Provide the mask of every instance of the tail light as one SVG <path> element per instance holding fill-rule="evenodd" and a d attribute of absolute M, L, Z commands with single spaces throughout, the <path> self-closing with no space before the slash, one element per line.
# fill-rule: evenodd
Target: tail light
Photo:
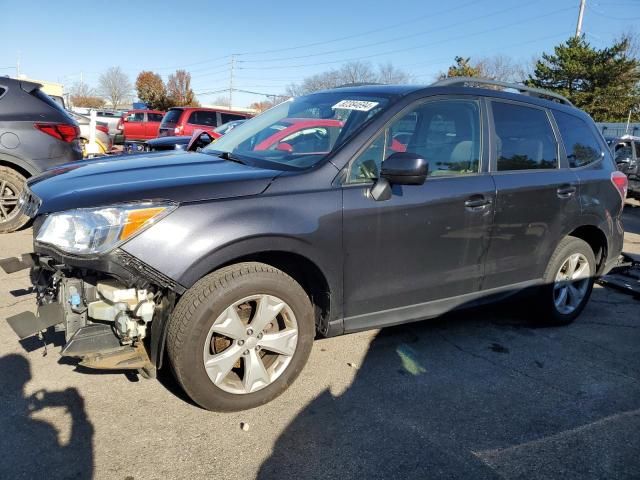
<path fill-rule="evenodd" d="M 110 133 L 109 132 L 109 130 L 107 126 L 103 125 L 98 125 L 97 124 L 96 129 L 106 134 Z"/>
<path fill-rule="evenodd" d="M 615 171 L 611 173 L 611 180 L 612 182 L 619 192 L 622 198 L 623 203 L 627 195 L 628 187 L 628 180 L 627 176 L 623 173 L 619 171 Z"/>
<path fill-rule="evenodd" d="M 123 121 L 121 117 L 117 125 L 117 130 L 122 131 L 124 129 L 123 125 Z"/>
<path fill-rule="evenodd" d="M 176 135 L 180 135 L 182 132 L 184 128 L 184 126 L 183 125 L 179 125 L 174 128 L 174 131 Z"/>
<path fill-rule="evenodd" d="M 34 127 L 42 132 L 65 142 L 70 143 L 80 136 L 80 132 L 78 125 L 69 124 L 47 123 L 35 123 Z"/>

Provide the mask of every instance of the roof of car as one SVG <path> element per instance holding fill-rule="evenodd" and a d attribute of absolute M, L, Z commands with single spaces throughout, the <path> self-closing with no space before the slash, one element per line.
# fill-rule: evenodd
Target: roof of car
<path fill-rule="evenodd" d="M 572 105 L 541 97 L 534 94 L 519 93 L 506 90 L 473 86 L 447 85 L 390 85 L 368 84 L 360 84 L 351 86 L 342 86 L 313 93 L 345 92 L 363 95 L 377 95 L 391 97 L 402 97 L 416 93 L 449 95 L 472 94 L 525 102 L 547 108 L 552 108 L 588 117 L 585 112 Z M 517 89 L 519 85 L 514 84 L 504 88 Z M 558 95 L 549 91 L 550 96 Z"/>

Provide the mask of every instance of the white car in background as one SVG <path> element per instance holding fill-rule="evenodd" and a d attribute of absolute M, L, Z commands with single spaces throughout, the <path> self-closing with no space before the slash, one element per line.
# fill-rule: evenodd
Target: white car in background
<path fill-rule="evenodd" d="M 109 153 L 113 146 L 113 139 L 109 134 L 109 127 L 107 123 L 99 121 L 97 121 L 96 124 L 95 140 L 97 148 L 97 155 L 103 155 Z M 83 155 L 86 159 L 88 155 L 87 150 L 92 150 L 86 148 L 90 138 L 90 118 L 86 116 L 70 111 L 67 112 L 75 119 L 79 126 L 80 130 L 80 138 L 83 151 Z"/>

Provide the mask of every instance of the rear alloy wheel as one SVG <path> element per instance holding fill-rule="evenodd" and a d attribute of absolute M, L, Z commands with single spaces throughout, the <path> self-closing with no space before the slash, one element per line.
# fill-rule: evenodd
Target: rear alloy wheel
<path fill-rule="evenodd" d="M 567 237 L 561 241 L 551 258 L 544 276 L 545 285 L 541 289 L 540 297 L 537 301 L 541 311 L 543 323 L 561 325 L 570 323 L 579 315 L 586 305 L 591 295 L 597 269 L 594 253 L 589 244 L 577 237 Z"/>
<path fill-rule="evenodd" d="M 556 310 L 562 314 L 571 314 L 581 305 L 588 291 L 591 274 L 590 266 L 586 257 L 580 253 L 576 253 L 567 258 L 560 268 L 556 275 L 554 287 L 554 301 Z"/>
<path fill-rule="evenodd" d="M 187 394 L 198 404 L 206 409 L 220 411 L 234 411 L 252 408 L 270 401 L 282 393 L 295 380 L 307 361 L 315 334 L 315 324 L 313 310 L 309 297 L 299 284 L 285 273 L 269 265 L 253 262 L 246 262 L 226 267 L 203 278 L 187 291 L 176 306 L 169 322 L 167 334 L 167 350 L 175 376 Z"/>
<path fill-rule="evenodd" d="M 26 224 L 30 220 L 26 216 L 20 220 L 16 219 L 18 212 L 18 200 L 23 189 L 26 178 L 14 170 L 0 165 L 0 233 L 8 233 L 17 230 Z"/>

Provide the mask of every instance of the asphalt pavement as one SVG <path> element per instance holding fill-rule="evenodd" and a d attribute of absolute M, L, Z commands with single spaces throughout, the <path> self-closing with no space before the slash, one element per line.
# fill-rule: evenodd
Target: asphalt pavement
<path fill-rule="evenodd" d="M 20 342 L 3 318 L 34 307 L 32 296 L 16 297 L 9 292 L 28 287 L 28 273 L 19 272 L 0 278 L 0 478 L 195 479 L 417 478 L 586 479 L 640 478 L 640 302 L 630 296 L 597 286 L 584 314 L 569 327 L 537 328 L 523 312 L 527 305 L 517 301 L 447 315 L 437 320 L 316 341 L 309 363 L 295 384 L 274 402 L 249 411 L 227 414 L 207 412 L 190 403 L 166 370 L 158 380 L 143 380 L 134 374 L 89 371 L 59 357 L 61 337 L 52 336 L 44 357 L 42 344 L 34 338 Z M 30 251 L 32 234 L 27 230 L 0 237 L 0 258 Z M 625 250 L 640 254 L 640 206 L 627 205 Z"/>

